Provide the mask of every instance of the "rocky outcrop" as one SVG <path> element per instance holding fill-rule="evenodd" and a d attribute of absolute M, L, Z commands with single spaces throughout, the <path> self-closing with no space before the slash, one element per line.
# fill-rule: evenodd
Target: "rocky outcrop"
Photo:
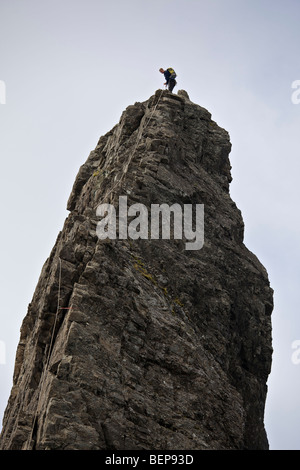
<path fill-rule="evenodd" d="M 148 101 L 130 106 L 124 111 L 118 124 L 101 139 L 79 171 L 68 202 L 69 215 L 50 255 L 43 267 L 33 298 L 23 322 L 16 356 L 13 386 L 5 414 L 1 439 L 1 449 L 84 449 L 149 450 L 236 449 L 268 449 L 268 443 L 264 426 L 264 408 L 272 356 L 271 333 L 271 317 L 273 298 L 266 271 L 256 257 L 243 244 L 244 225 L 241 214 L 228 193 L 231 179 L 229 156 L 231 146 L 228 133 L 213 121 L 208 111 L 190 101 L 186 92 L 180 90 L 177 95 L 159 89 Z M 138 203 L 149 209 L 154 204 L 204 205 L 204 243 L 201 249 L 187 250 L 185 237 L 166 239 L 120 237 L 120 226 L 115 239 L 100 240 L 96 232 L 100 218 L 96 212 L 100 204 L 108 203 L 118 209 L 120 195 L 127 198 L 128 207 Z"/>

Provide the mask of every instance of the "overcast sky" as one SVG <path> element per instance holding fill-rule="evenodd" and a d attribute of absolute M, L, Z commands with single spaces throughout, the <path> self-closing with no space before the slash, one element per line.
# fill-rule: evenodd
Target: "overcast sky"
<path fill-rule="evenodd" d="M 0 411 L 1 419 L 10 393 L 15 355 L 21 324 L 34 291 L 43 264 L 51 250 L 67 216 L 66 205 L 78 169 L 95 147 L 99 138 L 117 123 L 123 110 L 137 101 L 145 101 L 158 89 L 163 87 L 163 76 L 158 72 L 158 68 L 172 66 L 177 72 L 178 89 L 186 89 L 192 101 L 208 109 L 217 123 L 229 132 L 232 144 L 231 160 L 232 170 L 231 196 L 242 212 L 245 224 L 245 245 L 255 253 L 266 268 L 274 291 L 275 308 L 273 314 L 273 363 L 266 406 L 265 423 L 271 449 L 300 449 L 300 366 L 295 359 L 300 358 L 293 346 L 300 344 L 300 286 L 299 207 L 300 105 L 291 83 L 300 79 L 299 56 L 300 32 L 300 0 L 18 0 L 0 0 L 0 81 L 1 237 L 0 385 Z"/>

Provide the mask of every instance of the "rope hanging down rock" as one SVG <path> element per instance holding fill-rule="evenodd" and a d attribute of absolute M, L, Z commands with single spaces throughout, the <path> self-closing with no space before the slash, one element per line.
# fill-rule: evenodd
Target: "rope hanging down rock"
<path fill-rule="evenodd" d="M 32 424 L 30 435 L 25 447 L 25 450 L 30 450 L 31 443 L 39 412 L 40 399 L 41 393 L 49 366 L 51 356 L 53 347 L 54 337 L 59 311 L 61 310 L 60 306 L 61 292 L 61 287 L 62 269 L 61 258 L 57 258 L 59 259 L 59 268 L 58 291 L 57 306 L 54 323 L 52 328 L 51 337 L 49 348 L 45 365 L 43 369 L 41 379 L 39 384 L 38 397 L 37 405 Z"/>
<path fill-rule="evenodd" d="M 29 450 L 31 447 L 31 443 L 33 436 L 34 430 L 38 419 L 41 393 L 49 366 L 51 355 L 52 353 L 56 327 L 59 313 L 61 309 L 60 305 L 61 295 L 61 285 L 62 271 L 61 258 L 57 258 L 59 259 L 59 268 L 58 291 L 57 306 L 54 323 L 52 328 L 51 337 L 49 348 L 45 365 L 42 372 L 42 375 L 39 386 L 37 407 L 36 408 L 29 438 L 26 443 L 25 450 Z M 145 130 L 149 124 L 162 96 L 164 90 L 162 90 L 156 104 L 153 109 L 141 132 L 138 134 L 136 142 L 134 148 L 126 165 L 124 169 L 121 177 L 110 190 L 106 196 L 106 198 L 111 194 L 118 185 L 120 185 L 123 179 L 126 175 L 128 171 L 129 166 L 135 154 L 138 145 L 142 137 Z"/>
<path fill-rule="evenodd" d="M 128 161 L 123 170 L 123 173 L 121 177 L 113 186 L 106 195 L 106 198 L 113 192 L 115 188 L 121 184 L 123 179 L 124 179 L 128 171 L 129 166 L 135 154 L 138 145 L 142 137 L 145 130 L 149 124 L 155 111 L 156 111 L 157 107 L 162 96 L 164 90 L 162 89 L 159 97 L 156 104 L 153 109 L 149 117 L 140 134 L 138 134 L 136 142 L 133 150 Z M 103 199 L 101 203 L 104 203 L 104 199 Z"/>

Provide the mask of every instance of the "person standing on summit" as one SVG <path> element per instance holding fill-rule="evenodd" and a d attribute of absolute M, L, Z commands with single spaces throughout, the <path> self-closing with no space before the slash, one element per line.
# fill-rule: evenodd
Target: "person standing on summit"
<path fill-rule="evenodd" d="M 177 83 L 175 79 L 177 75 L 176 74 L 174 70 L 175 69 L 169 68 L 166 70 L 165 70 L 162 68 L 160 68 L 159 71 L 164 74 L 166 81 L 164 85 L 168 86 L 168 90 L 171 92 L 172 92 Z"/>

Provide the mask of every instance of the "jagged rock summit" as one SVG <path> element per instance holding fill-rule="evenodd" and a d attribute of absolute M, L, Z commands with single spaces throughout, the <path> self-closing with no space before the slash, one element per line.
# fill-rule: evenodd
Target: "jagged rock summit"
<path fill-rule="evenodd" d="M 231 146 L 228 133 L 214 122 L 207 110 L 191 102 L 185 90 L 176 95 L 159 89 L 148 101 L 127 107 L 116 127 L 102 137 L 79 171 L 68 202 L 69 214 L 49 257 L 44 264 L 37 286 L 22 325 L 16 356 L 13 386 L 4 417 L 1 438 L 1 449 L 70 450 L 114 449 L 119 450 L 268 449 L 268 442 L 264 426 L 264 408 L 272 357 L 271 326 L 273 295 L 265 268 L 243 243 L 244 226 L 241 214 L 228 193 L 231 179 L 229 156 Z M 198 249 L 187 249 L 185 231 L 182 237 L 138 237 L 138 233 L 146 235 L 133 211 L 142 204 L 148 210 L 153 205 L 204 207 L 204 244 Z M 133 212 L 127 214 L 132 236 L 117 225 L 115 238 L 100 239 L 97 230 L 101 217 L 96 209 L 106 203 L 117 209 L 122 197 Z"/>

